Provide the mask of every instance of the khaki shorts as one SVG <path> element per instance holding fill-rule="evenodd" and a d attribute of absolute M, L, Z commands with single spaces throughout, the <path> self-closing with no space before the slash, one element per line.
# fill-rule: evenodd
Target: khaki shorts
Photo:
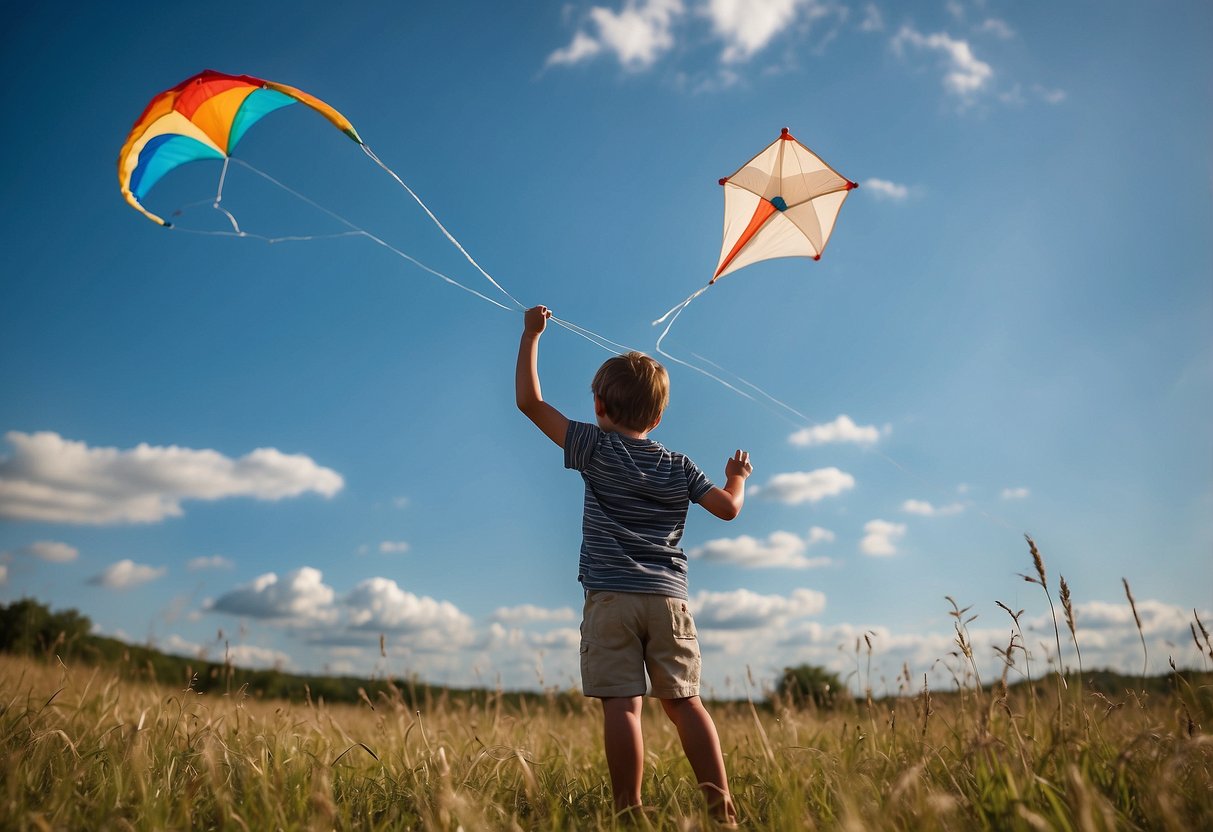
<path fill-rule="evenodd" d="M 650 695 L 662 699 L 686 698 L 699 694 L 701 660 L 694 622 L 685 600 L 658 595 L 611 591 L 591 590 L 586 595 L 581 633 L 580 655 L 583 691 L 586 696 L 602 698 L 639 696 L 646 693 L 645 669 L 652 683 Z"/>

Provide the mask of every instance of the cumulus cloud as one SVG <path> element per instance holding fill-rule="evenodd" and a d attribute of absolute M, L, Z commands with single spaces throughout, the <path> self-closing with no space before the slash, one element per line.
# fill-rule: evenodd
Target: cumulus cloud
<path fill-rule="evenodd" d="M 332 588 L 323 583 L 322 573 L 318 569 L 306 566 L 287 573 L 280 579 L 276 573 L 266 573 L 245 584 L 239 586 L 209 603 L 208 610 L 261 619 L 282 620 L 300 624 L 314 624 L 331 623 L 337 620 L 337 611 L 334 605 L 335 592 Z"/>
<path fill-rule="evenodd" d="M 857 425 L 849 416 L 842 414 L 831 422 L 814 425 L 800 429 L 789 436 L 789 443 L 804 447 L 835 443 L 852 443 L 869 446 L 879 440 L 881 433 L 879 429 L 872 425 L 863 426 Z"/>
<path fill-rule="evenodd" d="M 570 65 L 580 63 L 605 52 L 614 55 L 625 68 L 632 70 L 642 70 L 649 67 L 675 44 L 671 28 L 676 19 L 684 14 L 682 0 L 628 0 L 619 12 L 598 5 L 589 11 L 587 27 L 577 31 L 569 45 L 550 54 L 546 65 Z"/>
<path fill-rule="evenodd" d="M 127 589 L 147 583 L 164 575 L 168 570 L 164 567 L 154 567 L 149 565 L 136 563 L 129 559 L 124 559 L 111 565 L 98 574 L 87 580 L 89 584 L 111 589 Z"/>
<path fill-rule="evenodd" d="M 53 541 L 38 541 L 26 547 L 24 551 L 42 560 L 50 562 L 63 563 L 75 561 L 79 554 L 78 549 L 66 543 Z"/>
<path fill-rule="evenodd" d="M 803 569 L 829 565 L 832 561 L 825 557 L 808 557 L 806 553 L 810 546 L 816 543 L 835 540 L 835 533 L 820 527 L 813 527 L 806 538 L 791 532 L 783 531 L 772 532 L 764 541 L 744 534 L 735 538 L 723 538 L 708 541 L 701 546 L 690 549 L 687 553 L 689 558 L 756 568 L 792 568 Z"/>
<path fill-rule="evenodd" d="M 794 29 L 801 33 L 816 20 L 833 14 L 842 18 L 846 13 L 834 4 L 817 0 L 703 0 L 696 4 L 696 13 L 690 16 L 683 0 L 626 0 L 618 11 L 604 6 L 593 6 L 567 45 L 549 54 L 546 66 L 567 66 L 582 63 L 604 55 L 613 56 L 626 70 L 645 71 L 674 48 L 690 23 L 700 19 L 708 23 L 711 40 L 723 43 L 719 61 L 725 68 L 747 61 L 766 48 L 780 35 Z M 707 84 L 711 88 L 729 87 L 736 77 L 726 72 Z M 696 35 L 687 39 L 693 42 L 701 39 Z"/>
<path fill-rule="evenodd" d="M 691 600 L 692 612 L 699 629 L 746 630 L 765 627 L 783 620 L 805 617 L 821 613 L 825 609 L 826 599 L 823 593 L 813 590 L 801 588 L 794 590 L 789 596 L 773 595 L 763 595 L 744 589 L 722 592 L 700 591 Z"/>
<path fill-rule="evenodd" d="M 964 99 L 968 99 L 985 88 L 994 75 L 990 65 L 977 59 L 967 41 L 956 39 L 945 33 L 924 35 L 906 24 L 892 39 L 892 46 L 896 54 L 903 55 L 907 45 L 919 50 L 925 50 L 938 53 L 943 57 L 945 65 L 943 83 L 946 90 Z"/>
<path fill-rule="evenodd" d="M 409 544 L 404 541 L 382 541 L 378 547 L 378 551 L 383 554 L 400 554 L 407 553 L 410 548 Z"/>
<path fill-rule="evenodd" d="M 864 529 L 865 535 L 860 542 L 860 549 L 865 554 L 873 556 L 891 556 L 896 554 L 896 544 L 905 534 L 907 525 L 878 519 L 874 519 L 865 524 Z"/>
<path fill-rule="evenodd" d="M 555 608 L 545 608 L 530 604 L 525 604 L 511 607 L 501 607 L 494 611 L 491 616 L 492 621 L 504 624 L 522 624 L 536 622 L 569 621 L 576 619 L 576 613 L 569 607 Z"/>
<path fill-rule="evenodd" d="M 354 629 L 408 635 L 410 646 L 416 649 L 443 649 L 468 643 L 473 639 L 472 619 L 450 602 L 413 594 L 401 588 L 391 579 L 376 577 L 361 581 L 343 600 L 343 605 L 347 608 L 349 625 Z"/>
<path fill-rule="evenodd" d="M 1002 490 L 1000 495 L 1003 500 L 1016 500 L 1025 499 L 1030 496 L 1030 490 L 1025 487 L 1009 487 Z"/>
<path fill-rule="evenodd" d="M 708 0 L 703 12 L 710 21 L 713 32 L 727 44 L 720 57 L 724 63 L 733 63 L 745 61 L 763 49 L 779 34 L 787 31 L 801 14 L 810 19 L 827 14 L 826 6 L 813 0 Z"/>
<path fill-rule="evenodd" d="M 836 496 L 854 487 L 855 481 L 853 476 L 835 467 L 829 467 L 807 472 L 789 472 L 776 475 L 759 489 L 752 490 L 767 499 L 772 499 L 790 505 L 796 505 L 808 502 L 814 504 L 827 497 Z"/>
<path fill-rule="evenodd" d="M 909 197 L 909 186 L 878 178 L 868 178 L 863 181 L 862 188 L 864 192 L 872 193 L 878 200 L 893 201 L 903 201 Z"/>
<path fill-rule="evenodd" d="M 217 661 L 229 661 L 233 666 L 258 669 L 276 669 L 283 670 L 292 668 L 293 664 L 289 655 L 282 651 L 255 645 L 241 644 L 227 646 L 213 657 Z M 212 660 L 212 651 L 207 646 L 190 641 L 177 634 L 171 634 L 159 645 L 160 649 L 172 654 L 185 656 L 202 660 Z"/>
<path fill-rule="evenodd" d="M 963 512 L 965 506 L 961 503 L 953 503 L 938 507 L 927 501 L 908 499 L 902 505 L 902 511 L 911 514 L 928 517 L 953 515 Z"/>
<path fill-rule="evenodd" d="M 265 500 L 277 500 L 310 492 L 330 497 L 343 488 L 343 478 L 334 471 L 320 466 L 307 456 L 285 454 L 273 448 L 260 448 L 234 460 L 215 451 L 141 444 L 131 449 L 89 446 L 83 442 L 68 440 L 53 432 L 24 433 L 13 431 L 4 435 L 13 452 L 0 460 L 0 518 L 81 524 L 151 523 L 183 514 L 182 500 L 213 500 L 241 496 Z"/>

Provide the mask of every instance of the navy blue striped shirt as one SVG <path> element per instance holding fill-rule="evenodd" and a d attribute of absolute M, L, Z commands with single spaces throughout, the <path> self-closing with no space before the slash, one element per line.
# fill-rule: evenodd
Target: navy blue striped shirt
<path fill-rule="evenodd" d="M 690 502 L 697 502 L 715 486 L 687 456 L 669 450 L 653 440 L 629 438 L 589 424 L 570 420 L 564 444 L 565 467 L 581 472 L 585 483 L 583 534 L 578 578 L 587 590 L 613 590 L 688 598 L 687 558 L 679 546 Z"/>

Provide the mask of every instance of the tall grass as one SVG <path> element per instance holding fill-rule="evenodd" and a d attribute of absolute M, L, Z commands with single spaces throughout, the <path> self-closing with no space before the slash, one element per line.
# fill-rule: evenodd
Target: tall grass
<path fill-rule="evenodd" d="M 400 695 L 383 694 L 355 705 L 257 700 L 237 691 L 201 695 L 191 688 L 128 682 L 117 672 L 0 655 L 0 829 L 343 829 L 506 830 L 616 828 L 600 735 L 600 709 L 593 701 L 561 697 L 509 703 L 499 692 L 457 699 L 432 696 L 415 709 Z M 1112 696 L 1044 675 L 1029 684 L 1008 686 L 1006 673 L 989 689 L 978 686 L 965 610 L 953 605 L 959 655 L 972 666 L 956 692 L 919 688 L 906 667 L 900 696 L 874 700 L 869 691 L 832 709 L 793 709 L 787 701 L 720 703 L 713 707 L 744 827 L 777 830 L 1061 829 L 1213 829 L 1213 743 L 1203 729 L 1213 718 L 1208 674 L 1174 674 L 1170 693 L 1150 695 L 1139 685 Z M 668 831 L 711 827 L 672 726 L 648 703 L 645 795 L 652 810 L 634 824 Z M 1208 649 L 1207 631 L 1197 616 L 1191 632 L 1199 652 Z M 1026 656 L 1020 635 L 1003 653 L 1008 664 Z M 1079 640 L 1066 585 L 1062 597 L 1071 637 Z"/>

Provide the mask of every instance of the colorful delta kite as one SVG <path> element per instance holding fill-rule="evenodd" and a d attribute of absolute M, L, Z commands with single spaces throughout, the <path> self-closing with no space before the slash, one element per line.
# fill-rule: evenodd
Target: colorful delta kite
<path fill-rule="evenodd" d="M 160 225 L 169 226 L 168 222 L 145 208 L 141 201 L 167 172 L 190 162 L 207 159 L 226 159 L 247 131 L 264 116 L 273 111 L 297 102 L 310 106 L 361 146 L 366 147 L 350 122 L 326 103 L 294 87 L 245 75 L 232 75 L 206 70 L 154 97 L 134 125 L 123 146 L 118 159 L 118 173 L 122 194 L 130 205 Z"/>
<path fill-rule="evenodd" d="M 832 232 L 839 212 L 850 191 L 858 186 L 841 175 L 796 139 L 784 127 L 780 137 L 732 175 L 719 181 L 725 189 L 724 235 L 719 263 L 710 283 L 741 268 L 766 259 L 803 256 L 819 259 Z"/>

